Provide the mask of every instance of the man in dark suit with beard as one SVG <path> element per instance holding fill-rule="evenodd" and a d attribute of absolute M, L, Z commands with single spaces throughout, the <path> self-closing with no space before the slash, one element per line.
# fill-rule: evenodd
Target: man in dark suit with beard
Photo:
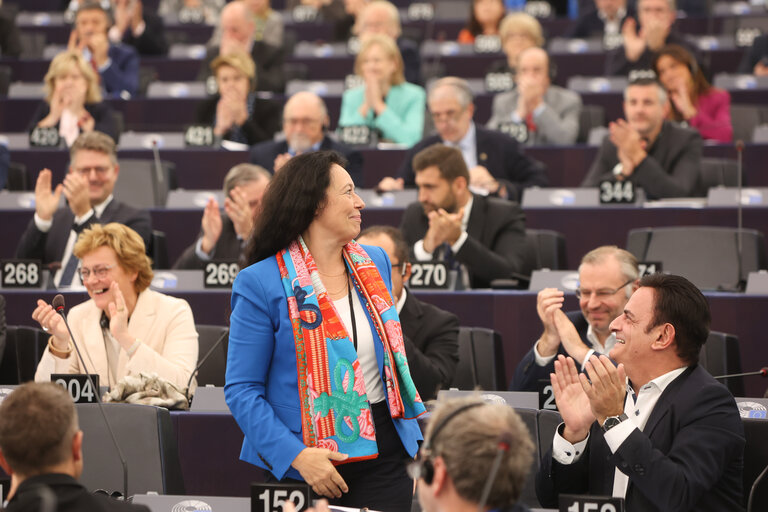
<path fill-rule="evenodd" d="M 382 190 L 396 190 L 415 185 L 412 163 L 414 156 L 422 150 L 436 143 L 459 148 L 469 172 L 469 185 L 484 190 L 497 197 L 519 201 L 524 188 L 535 186 L 546 186 L 548 181 L 542 166 L 523 155 L 516 140 L 505 134 L 478 126 L 473 122 L 474 108 L 472 92 L 466 81 L 456 77 L 445 77 L 433 83 L 428 92 L 428 107 L 438 133 L 425 138 L 407 152 L 397 178 L 387 177 L 380 182 L 378 188 Z"/>
<path fill-rule="evenodd" d="M 303 91 L 295 94 L 286 102 L 283 112 L 283 132 L 286 140 L 280 141 L 266 141 L 253 146 L 250 155 L 250 162 L 263 167 L 273 173 L 277 171 L 292 157 L 301 153 L 320 150 L 334 150 L 344 155 L 348 162 L 347 170 L 358 188 L 362 185 L 362 155 L 357 151 L 330 138 L 325 132 L 330 122 L 325 104 L 319 96 L 311 92 Z"/>
<path fill-rule="evenodd" d="M 422 399 L 426 401 L 435 398 L 438 390 L 448 388 L 452 380 L 458 360 L 458 335 L 459 321 L 455 315 L 424 302 L 415 297 L 405 286 L 411 276 L 411 265 L 408 259 L 408 247 L 399 230 L 391 226 L 372 226 L 362 231 L 356 240 L 362 244 L 377 246 L 385 250 L 392 263 L 392 292 L 401 322 L 409 367 L 413 380 Z"/>
<path fill-rule="evenodd" d="M 469 189 L 469 171 L 459 150 L 440 144 L 435 144 L 420 152 L 413 158 L 413 167 L 416 171 L 416 184 L 419 190 L 419 201 L 408 206 L 402 218 L 401 229 L 415 259 L 421 261 L 442 260 L 450 265 L 459 264 L 467 270 L 467 284 L 473 288 L 486 288 L 493 279 L 509 279 L 515 274 L 530 274 L 533 267 L 533 253 L 526 241 L 524 215 L 518 204 L 514 202 L 472 193 Z"/>

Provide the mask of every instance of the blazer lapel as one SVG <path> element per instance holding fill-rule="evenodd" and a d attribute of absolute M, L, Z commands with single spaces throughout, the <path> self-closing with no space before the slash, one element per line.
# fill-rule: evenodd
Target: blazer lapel
<path fill-rule="evenodd" d="M 486 206 L 485 198 L 477 195 L 473 195 L 473 203 L 468 222 L 467 231 L 468 235 L 478 240 L 482 240 L 482 234 L 486 219 L 485 204 Z"/>
<path fill-rule="evenodd" d="M 669 384 L 659 398 L 649 418 L 643 431 L 650 439 L 655 428 L 659 423 L 661 419 L 665 417 L 669 412 L 669 406 L 687 378 L 689 377 L 695 367 L 695 365 L 688 368 L 674 380 Z"/>

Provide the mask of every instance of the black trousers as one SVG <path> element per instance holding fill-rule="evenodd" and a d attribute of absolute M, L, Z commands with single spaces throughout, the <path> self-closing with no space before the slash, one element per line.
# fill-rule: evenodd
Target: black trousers
<path fill-rule="evenodd" d="M 403 446 L 390 415 L 386 402 L 382 401 L 371 405 L 379 455 L 374 459 L 337 465 L 336 469 L 347 484 L 349 491 L 337 499 L 328 499 L 331 505 L 359 508 L 365 507 L 384 512 L 410 512 L 413 495 L 413 482 L 407 474 L 406 465 L 411 459 Z M 268 481 L 276 481 L 272 475 L 268 473 Z M 283 482 L 295 480 L 286 477 Z M 313 492 L 313 498 L 321 498 Z"/>

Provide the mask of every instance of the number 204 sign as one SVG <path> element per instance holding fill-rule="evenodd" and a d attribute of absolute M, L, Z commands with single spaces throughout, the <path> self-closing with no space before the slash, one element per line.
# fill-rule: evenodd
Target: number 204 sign
<path fill-rule="evenodd" d="M 283 512 L 285 501 L 291 501 L 297 512 L 302 512 L 311 506 L 309 485 L 303 484 L 259 483 L 251 485 L 251 512 Z"/>

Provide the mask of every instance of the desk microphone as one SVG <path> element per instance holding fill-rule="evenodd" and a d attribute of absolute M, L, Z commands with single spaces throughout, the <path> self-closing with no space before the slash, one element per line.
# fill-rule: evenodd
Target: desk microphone
<path fill-rule="evenodd" d="M 495 457 L 485 485 L 482 492 L 478 507 L 478 512 L 483 512 L 492 488 L 493 483 L 494 483 L 503 457 L 509 450 L 513 440 L 512 434 L 508 431 L 504 431 L 499 436 L 497 448 L 497 452 Z"/>
<path fill-rule="evenodd" d="M 768 466 L 766 466 L 758 476 L 753 483 L 751 487 L 750 492 L 748 497 L 747 512 L 752 512 L 753 508 L 753 502 L 754 494 L 758 485 L 763 479 L 768 471 Z"/>
<path fill-rule="evenodd" d="M 159 143 L 158 137 L 152 137 L 153 166 L 156 178 L 153 182 L 153 191 L 155 194 L 155 198 L 156 202 L 161 199 L 164 201 L 163 192 L 168 189 L 164 183 L 165 180 L 164 171 L 160 158 L 158 145 Z"/>
<path fill-rule="evenodd" d="M 763 377 L 768 377 L 768 367 L 764 367 L 757 371 L 748 372 L 733 374 L 727 374 L 718 376 L 714 376 L 715 379 L 725 379 L 730 378 L 750 376 L 754 376 L 759 375 Z"/>
<path fill-rule="evenodd" d="M 116 437 L 104 411 L 99 388 L 97 388 L 91 374 L 88 370 L 83 360 L 81 352 L 69 325 L 64 311 L 65 305 L 65 301 L 63 295 L 57 294 L 52 301 L 52 305 L 56 312 L 60 314 L 64 321 L 84 372 L 88 379 L 94 392 L 100 412 L 106 425 L 119 458 L 122 466 L 123 476 L 124 500 L 128 502 L 128 472 L 127 463 L 117 442 Z"/>
<path fill-rule="evenodd" d="M 199 370 L 215 350 L 229 334 L 229 330 L 227 327 L 224 331 L 203 357 L 193 371 L 189 378 L 187 382 L 185 397 L 187 398 L 188 402 L 191 402 L 189 394 L 190 386 L 193 379 L 198 374 Z"/>

